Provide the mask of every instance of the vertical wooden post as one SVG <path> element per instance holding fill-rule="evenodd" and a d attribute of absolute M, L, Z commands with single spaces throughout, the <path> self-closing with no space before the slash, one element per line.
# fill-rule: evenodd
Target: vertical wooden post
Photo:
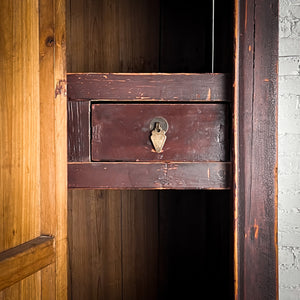
<path fill-rule="evenodd" d="M 278 0 L 257 0 L 253 1 L 237 0 L 235 12 L 235 78 L 234 87 L 235 91 L 234 114 L 234 181 L 235 209 L 234 213 L 235 237 L 235 299 L 278 299 L 277 242 L 277 72 L 278 50 Z"/>

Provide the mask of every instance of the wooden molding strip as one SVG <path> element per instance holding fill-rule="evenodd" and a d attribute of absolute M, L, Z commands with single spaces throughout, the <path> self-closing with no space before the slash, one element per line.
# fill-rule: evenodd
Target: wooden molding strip
<path fill-rule="evenodd" d="M 41 236 L 36 238 L 18 246 L 7 250 L 0 253 L 0 291 L 8 287 L 45 267 L 54 262 L 55 262 L 55 253 L 54 238 L 50 236 Z"/>
<path fill-rule="evenodd" d="M 115 189 L 231 189 L 231 162 L 174 162 L 170 163 L 162 162 L 85 162 L 81 163 L 68 163 L 68 188 Z"/>
<path fill-rule="evenodd" d="M 231 74 L 200 74 L 192 73 L 188 74 L 178 73 L 171 74 L 161 73 L 138 74 L 116 73 L 89 73 L 85 74 L 77 73 L 67 75 L 68 89 L 68 96 L 69 100 L 90 100 L 113 101 L 173 101 L 177 102 L 182 101 L 202 101 L 206 102 L 213 101 L 222 101 L 231 102 L 232 98 L 231 92 L 232 88 Z"/>

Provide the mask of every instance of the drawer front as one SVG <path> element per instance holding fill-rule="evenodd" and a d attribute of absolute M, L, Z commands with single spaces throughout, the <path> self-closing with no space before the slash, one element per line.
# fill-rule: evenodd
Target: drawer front
<path fill-rule="evenodd" d="M 91 155 L 92 161 L 183 161 L 188 161 L 192 162 L 201 161 L 227 161 L 229 157 L 228 126 L 229 122 L 228 105 L 224 104 L 104 104 L 92 104 L 92 142 Z M 150 139 L 151 133 L 151 121 L 157 117 L 163 117 L 168 123 L 168 130 L 166 133 L 166 140 L 163 149 L 160 153 L 156 152 Z"/>

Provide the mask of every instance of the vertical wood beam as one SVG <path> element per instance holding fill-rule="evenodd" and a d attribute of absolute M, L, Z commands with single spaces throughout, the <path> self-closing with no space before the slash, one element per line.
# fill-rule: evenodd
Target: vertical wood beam
<path fill-rule="evenodd" d="M 43 297 L 46 299 L 67 299 L 67 231 L 67 172 L 66 168 L 67 164 L 67 132 L 66 121 L 67 117 L 66 112 L 66 81 L 65 74 L 66 70 L 65 45 L 65 0 L 53 0 L 49 1 L 41 0 L 40 3 L 40 83 L 41 105 L 41 221 L 41 234 L 54 235 L 56 248 L 56 260 L 55 264 L 42 271 L 42 277 Z"/>
<path fill-rule="evenodd" d="M 277 242 L 277 72 L 278 50 L 278 0 L 257 0 L 253 1 L 241 0 L 236 2 L 235 21 L 235 68 L 234 139 L 234 167 L 235 221 L 235 299 L 278 299 Z"/>

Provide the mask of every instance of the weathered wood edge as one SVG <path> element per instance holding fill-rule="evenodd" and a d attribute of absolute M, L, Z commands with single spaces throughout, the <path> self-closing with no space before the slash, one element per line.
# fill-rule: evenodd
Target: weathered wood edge
<path fill-rule="evenodd" d="M 161 73 L 137 74 L 115 73 L 87 73 L 81 74 L 77 73 L 67 74 L 68 90 L 68 96 L 69 100 L 74 100 L 78 99 L 82 100 L 121 101 L 187 101 L 217 101 L 232 102 L 232 97 L 231 90 L 232 80 L 230 74 L 198 74 L 194 73 L 186 74 L 171 74 Z"/>
<path fill-rule="evenodd" d="M 235 63 L 234 96 L 234 157 L 233 161 L 234 195 L 234 249 L 235 299 L 278 299 L 277 207 L 277 79 L 278 57 L 278 0 L 258 0 L 251 2 L 244 0 L 235 0 Z"/>
<path fill-rule="evenodd" d="M 13 248 L 7 250 L 0 253 L 0 291 L 27 277 L 30 275 L 35 273 L 45 267 L 55 262 L 55 253 L 54 238 L 50 236 L 41 236 L 32 240 Z"/>
<path fill-rule="evenodd" d="M 83 163 L 68 163 L 68 188 L 105 189 L 231 189 L 231 162 L 174 162 L 170 163 L 164 162 L 111 162 L 101 162 L 97 163 L 93 162 Z"/>

